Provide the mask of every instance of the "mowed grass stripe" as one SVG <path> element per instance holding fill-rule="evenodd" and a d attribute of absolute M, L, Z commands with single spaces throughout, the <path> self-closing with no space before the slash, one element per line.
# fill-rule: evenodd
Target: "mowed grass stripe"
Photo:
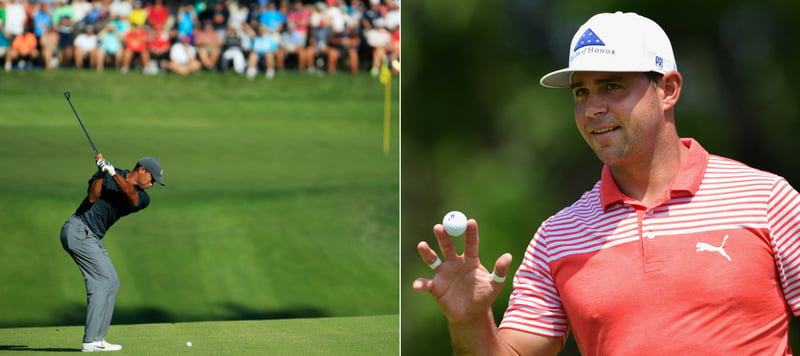
<path fill-rule="evenodd" d="M 250 321 L 193 322 L 183 323 L 121 325 L 113 327 L 109 334 L 109 340 L 124 345 L 121 353 L 140 355 L 316 355 L 399 355 L 399 336 L 397 332 L 399 319 L 397 315 L 378 316 Z M 0 351 L 9 355 L 51 354 L 55 352 L 78 351 L 81 345 L 74 340 L 82 334 L 82 328 L 75 326 L 41 327 L 0 329 Z M 192 347 L 186 347 L 186 341 L 191 341 Z"/>

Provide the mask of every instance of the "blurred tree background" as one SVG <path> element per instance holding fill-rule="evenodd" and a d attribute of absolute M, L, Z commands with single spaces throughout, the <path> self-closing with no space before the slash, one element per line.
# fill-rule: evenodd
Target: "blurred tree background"
<path fill-rule="evenodd" d="M 431 229 L 448 210 L 461 210 L 481 224 L 481 260 L 490 270 L 496 258 L 505 251 L 513 253 L 512 271 L 517 269 L 526 246 L 540 222 L 575 200 L 599 179 L 601 165 L 575 129 L 570 91 L 544 88 L 537 83 L 543 74 L 566 66 L 570 40 L 580 25 L 597 12 L 633 11 L 659 22 L 670 37 L 685 85 L 675 113 L 680 136 L 696 138 L 707 150 L 786 177 L 796 187 L 800 181 L 800 141 L 795 136 L 800 130 L 800 107 L 791 86 L 800 80 L 796 70 L 800 47 L 791 35 L 800 24 L 800 0 L 731 0 L 650 2 L 627 0 L 517 0 L 495 1 L 462 0 L 458 1 L 407 1 L 403 3 L 403 66 L 401 90 L 402 133 L 401 180 L 401 271 L 402 355 L 443 355 L 451 353 L 445 319 L 429 295 L 412 291 L 414 278 L 433 276 L 427 266 L 420 261 L 415 245 L 425 239 L 438 250 Z M 508 301 L 510 282 L 493 307 L 499 321 Z M 572 339 L 560 355 L 578 355 Z M 791 335 L 795 351 L 800 347 L 794 320 Z"/>

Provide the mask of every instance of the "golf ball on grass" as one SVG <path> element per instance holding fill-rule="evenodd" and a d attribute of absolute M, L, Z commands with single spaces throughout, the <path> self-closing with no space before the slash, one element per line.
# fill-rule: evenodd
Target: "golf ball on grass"
<path fill-rule="evenodd" d="M 467 227 L 467 218 L 462 212 L 458 211 L 452 211 L 445 214 L 442 223 L 446 231 L 449 235 L 454 237 L 462 235 L 465 231 Z"/>
<path fill-rule="evenodd" d="M 186 344 L 187 347 L 191 347 L 192 346 L 192 342 L 191 341 L 187 341 Z"/>

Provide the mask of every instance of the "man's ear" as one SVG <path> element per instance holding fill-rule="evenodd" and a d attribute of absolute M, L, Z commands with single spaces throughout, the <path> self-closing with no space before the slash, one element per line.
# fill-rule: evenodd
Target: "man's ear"
<path fill-rule="evenodd" d="M 671 71 L 664 74 L 662 78 L 663 88 L 664 92 L 663 109 L 665 112 L 671 109 L 675 106 L 679 99 L 682 87 L 682 76 L 676 71 Z"/>

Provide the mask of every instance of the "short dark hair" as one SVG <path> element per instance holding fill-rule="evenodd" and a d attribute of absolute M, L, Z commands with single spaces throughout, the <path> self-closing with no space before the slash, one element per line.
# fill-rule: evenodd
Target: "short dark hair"
<path fill-rule="evenodd" d="M 651 71 L 650 72 L 646 72 L 645 75 L 653 85 L 657 83 L 663 78 L 663 74 L 657 72 Z"/>

